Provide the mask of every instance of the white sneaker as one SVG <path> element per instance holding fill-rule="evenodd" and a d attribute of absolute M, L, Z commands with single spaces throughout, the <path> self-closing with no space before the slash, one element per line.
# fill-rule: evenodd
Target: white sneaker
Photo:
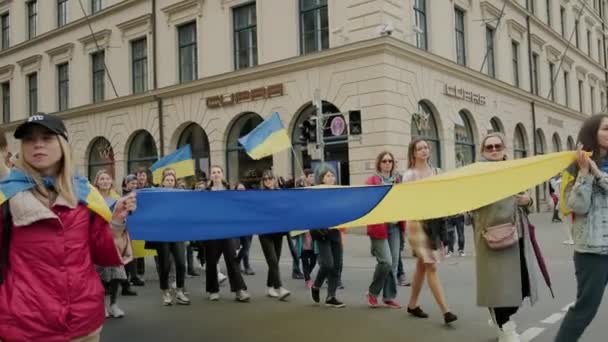
<path fill-rule="evenodd" d="M 219 293 L 210 293 L 209 296 L 209 300 L 212 301 L 219 301 L 220 297 Z"/>
<path fill-rule="evenodd" d="M 510 321 L 503 325 L 501 330 L 499 331 L 498 336 L 498 342 L 520 342 L 520 340 L 519 336 L 516 331 L 516 325 L 514 322 Z"/>
<path fill-rule="evenodd" d="M 465 257 L 466 255 L 467 254 L 463 251 L 459 251 L 459 256 L 461 257 Z"/>
<path fill-rule="evenodd" d="M 176 282 L 174 281 L 170 284 L 170 288 L 174 290 L 177 288 Z"/>
<path fill-rule="evenodd" d="M 564 244 L 567 245 L 574 245 L 574 241 L 570 239 L 571 240 L 566 240 L 562 243 Z"/>
<path fill-rule="evenodd" d="M 190 305 L 190 300 L 186 295 L 183 289 L 177 289 L 176 294 L 176 300 L 177 304 L 182 305 Z"/>
<path fill-rule="evenodd" d="M 268 287 L 267 290 L 267 296 L 271 297 L 272 298 L 278 298 L 279 296 L 279 294 L 276 289 L 272 287 Z"/>
<path fill-rule="evenodd" d="M 173 301 L 173 299 L 169 290 L 165 290 L 164 292 L 163 290 L 162 297 L 163 305 L 168 306 L 172 305 Z"/>
<path fill-rule="evenodd" d="M 224 283 L 227 279 L 227 276 L 222 273 L 223 272 L 218 271 L 218 283 L 220 284 Z"/>
<path fill-rule="evenodd" d="M 283 301 L 287 299 L 286 298 L 290 296 L 291 292 L 286 289 L 282 287 L 279 290 L 279 300 Z"/>
<path fill-rule="evenodd" d="M 108 312 L 110 316 L 116 318 L 120 318 L 124 317 L 125 314 L 123 310 L 120 309 L 117 305 L 118 304 L 112 304 L 109 309 L 109 312 Z"/>
<path fill-rule="evenodd" d="M 240 302 L 249 302 L 251 296 L 244 290 L 240 290 L 236 292 L 236 300 Z"/>

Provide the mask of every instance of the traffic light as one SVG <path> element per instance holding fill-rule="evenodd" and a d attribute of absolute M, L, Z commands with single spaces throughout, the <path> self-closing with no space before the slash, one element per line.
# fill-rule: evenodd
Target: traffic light
<path fill-rule="evenodd" d="M 349 134 L 352 135 L 358 135 L 362 134 L 361 114 L 361 110 L 351 110 L 348 117 L 349 119 Z"/>
<path fill-rule="evenodd" d="M 317 138 L 316 125 L 316 118 L 314 117 L 310 117 L 299 125 L 300 131 L 300 140 L 304 142 L 316 142 Z"/>

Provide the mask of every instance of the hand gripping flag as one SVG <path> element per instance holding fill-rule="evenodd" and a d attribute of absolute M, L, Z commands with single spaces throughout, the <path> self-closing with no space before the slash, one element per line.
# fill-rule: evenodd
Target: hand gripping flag
<path fill-rule="evenodd" d="M 257 160 L 289 148 L 292 146 L 286 130 L 283 125 L 277 112 L 274 112 L 271 116 L 260 124 L 247 135 L 239 138 L 239 142 L 245 149 L 248 155 L 253 159 Z"/>
<path fill-rule="evenodd" d="M 176 178 L 180 178 L 195 175 L 194 161 L 192 158 L 191 146 L 188 144 L 178 149 L 154 163 L 150 168 L 152 172 L 154 184 L 160 184 L 162 180 L 162 173 L 164 169 L 169 168 L 176 170 Z"/>

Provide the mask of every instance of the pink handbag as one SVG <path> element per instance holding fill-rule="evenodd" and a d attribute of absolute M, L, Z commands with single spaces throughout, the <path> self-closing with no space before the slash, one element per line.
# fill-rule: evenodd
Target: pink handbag
<path fill-rule="evenodd" d="M 518 243 L 519 238 L 518 235 L 517 226 L 511 222 L 503 224 L 486 228 L 484 232 L 483 231 L 483 236 L 486 241 L 489 248 L 493 250 L 502 250 L 510 247 Z"/>

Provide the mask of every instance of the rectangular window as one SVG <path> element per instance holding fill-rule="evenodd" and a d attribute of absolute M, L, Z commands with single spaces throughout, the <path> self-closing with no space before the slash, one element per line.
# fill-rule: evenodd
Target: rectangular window
<path fill-rule="evenodd" d="M 546 0 L 546 9 L 547 21 L 547 25 L 551 27 L 552 23 L 551 10 L 552 12 L 552 0 Z"/>
<path fill-rule="evenodd" d="M 486 26 L 486 51 L 487 67 L 488 75 L 492 77 L 496 77 L 495 62 L 495 53 L 494 48 L 495 50 L 494 41 L 495 31 L 491 26 Z"/>
<path fill-rule="evenodd" d="M 147 72 L 148 68 L 147 63 L 147 42 L 146 38 L 144 38 L 131 42 L 132 60 L 132 91 L 134 94 L 141 93 L 147 91 Z"/>
<path fill-rule="evenodd" d="M 532 56 L 533 62 L 532 60 L 533 88 L 533 92 L 535 95 L 539 95 L 539 88 L 540 88 L 539 84 L 540 82 L 538 73 L 539 71 L 539 55 L 533 52 Z"/>
<path fill-rule="evenodd" d="M 6 13 L 0 16 L 1 34 L 1 38 L 2 40 L 1 45 L 2 49 L 6 49 L 10 47 L 10 20 L 9 13 Z"/>
<path fill-rule="evenodd" d="M 102 0 L 91 0 L 91 14 L 97 13 L 98 12 L 102 10 Z"/>
<path fill-rule="evenodd" d="M 180 83 L 191 81 L 197 79 L 197 44 L 196 23 L 192 22 L 178 27 L 179 53 L 179 79 Z"/>
<path fill-rule="evenodd" d="M 105 98 L 105 64 L 104 60 L 105 56 L 105 52 L 103 50 L 91 54 L 92 66 L 92 87 L 93 103 L 102 102 Z"/>
<path fill-rule="evenodd" d="M 597 42 L 597 47 L 598 61 L 601 65 L 602 61 L 602 52 L 601 39 L 598 39 Z"/>
<path fill-rule="evenodd" d="M 513 75 L 514 86 L 519 87 L 520 85 L 520 77 L 519 56 L 519 43 L 515 41 L 512 41 L 512 55 Z"/>
<path fill-rule="evenodd" d="M 591 114 L 594 114 L 595 112 L 595 88 L 592 86 L 590 86 L 590 93 L 591 111 L 592 111 Z"/>
<path fill-rule="evenodd" d="M 299 0 L 300 14 L 300 44 L 301 54 L 306 54 L 323 50 L 328 49 L 329 47 L 328 11 L 327 0 Z"/>
<path fill-rule="evenodd" d="M 414 7 L 416 34 L 416 46 L 421 49 L 428 50 L 428 35 L 427 30 L 426 7 L 426 0 L 414 0 Z"/>
<path fill-rule="evenodd" d="M 570 103 L 569 98 L 569 89 L 570 91 L 569 84 L 569 72 L 565 71 L 563 72 L 564 84 L 564 94 L 565 106 L 569 107 Z"/>
<path fill-rule="evenodd" d="M 579 20 L 575 20 L 574 28 L 575 30 L 575 46 L 580 49 L 580 45 L 579 30 Z"/>
<path fill-rule="evenodd" d="M 68 110 L 69 106 L 69 67 L 68 63 L 64 63 L 57 66 L 58 105 L 58 111 Z"/>
<path fill-rule="evenodd" d="M 36 72 L 32 73 L 27 76 L 28 86 L 28 110 L 30 116 L 36 114 L 38 110 L 38 76 Z"/>
<path fill-rule="evenodd" d="M 591 45 L 592 47 L 591 40 L 591 31 L 589 30 L 587 30 L 587 44 L 588 56 L 591 57 Z"/>
<path fill-rule="evenodd" d="M 529 11 L 534 15 L 535 13 L 535 0 L 526 0 L 526 9 Z"/>
<path fill-rule="evenodd" d="M 11 109 L 10 104 L 10 84 L 9 82 L 5 82 L 1 84 L 2 96 L 2 117 L 3 123 L 9 123 L 11 119 L 10 120 L 11 115 L 10 110 Z"/>
<path fill-rule="evenodd" d="M 578 82 L 578 86 L 579 104 L 579 110 L 582 114 L 584 107 L 584 95 L 583 82 L 584 81 L 580 80 Z"/>
<path fill-rule="evenodd" d="M 233 9 L 233 16 L 234 52 L 234 57 L 235 69 L 240 69 L 250 67 L 257 65 L 257 27 L 256 2 Z"/>
<path fill-rule="evenodd" d="M 58 0 L 57 3 L 57 26 L 60 27 L 66 24 L 67 22 L 67 12 L 68 0 Z"/>
<path fill-rule="evenodd" d="M 32 0 L 32 1 L 27 2 L 27 11 L 28 35 L 28 39 L 32 39 L 36 36 L 37 16 L 37 2 L 36 0 Z"/>
<path fill-rule="evenodd" d="M 466 65 L 465 28 L 464 18 L 465 14 L 464 11 L 458 8 L 455 8 L 455 33 L 456 47 L 457 63 L 462 65 Z"/>
<path fill-rule="evenodd" d="M 553 101 L 555 101 L 555 90 L 554 86 L 555 78 L 555 64 L 551 62 L 549 62 L 549 66 L 550 84 L 550 99 Z"/>
<path fill-rule="evenodd" d="M 560 7 L 560 20 L 561 30 L 561 34 L 563 38 L 566 38 L 566 25 L 565 27 L 566 19 L 566 10 L 564 7 Z"/>
<path fill-rule="evenodd" d="M 606 108 L 605 107 L 605 97 L 604 92 L 600 91 L 600 109 L 599 113 L 603 113 L 604 112 Z"/>

